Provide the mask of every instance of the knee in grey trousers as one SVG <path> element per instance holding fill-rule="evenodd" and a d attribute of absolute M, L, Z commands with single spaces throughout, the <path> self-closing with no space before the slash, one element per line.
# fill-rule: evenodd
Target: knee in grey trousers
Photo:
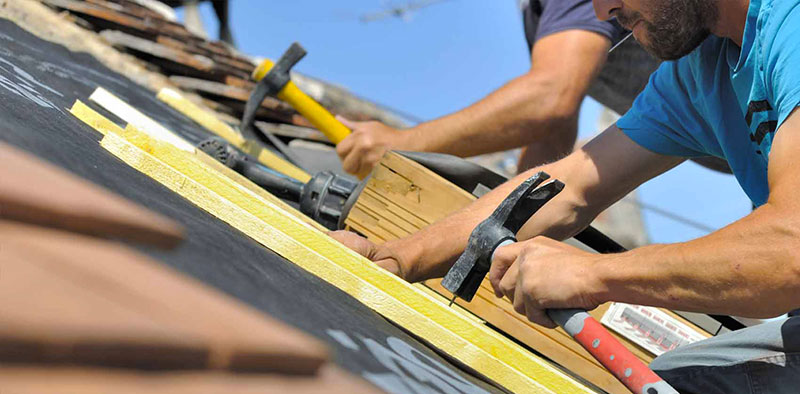
<path fill-rule="evenodd" d="M 800 394 L 800 316 L 787 319 L 770 322 L 721 335 L 681 347 L 656 358 L 650 365 L 652 369 L 681 393 L 723 394 L 748 393 Z"/>

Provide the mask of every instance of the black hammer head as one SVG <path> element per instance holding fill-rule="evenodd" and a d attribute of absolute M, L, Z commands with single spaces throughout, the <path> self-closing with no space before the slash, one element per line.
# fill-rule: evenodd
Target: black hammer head
<path fill-rule="evenodd" d="M 241 126 L 242 133 L 247 137 L 253 139 L 252 128 L 257 110 L 267 95 L 273 96 L 278 94 L 286 85 L 291 80 L 290 71 L 308 52 L 298 43 L 294 42 L 287 50 L 261 80 L 257 83 L 246 104 L 242 119 Z"/>
<path fill-rule="evenodd" d="M 470 235 L 466 249 L 449 271 L 442 281 L 442 285 L 456 296 L 468 301 L 472 300 L 491 265 L 491 257 L 497 247 L 505 241 L 516 241 L 516 234 L 529 218 L 563 189 L 564 184 L 556 180 L 547 183 L 539 187 L 550 176 L 543 172 L 540 172 L 528 179 L 517 187 L 498 207 L 489 218 L 480 223 Z"/>

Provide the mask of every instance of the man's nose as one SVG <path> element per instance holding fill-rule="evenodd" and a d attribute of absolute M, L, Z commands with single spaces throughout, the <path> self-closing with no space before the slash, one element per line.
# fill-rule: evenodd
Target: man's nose
<path fill-rule="evenodd" d="M 620 9 L 623 5 L 621 0 L 593 0 L 593 3 L 597 18 L 604 21 L 611 19 L 613 16 L 612 11 Z"/>

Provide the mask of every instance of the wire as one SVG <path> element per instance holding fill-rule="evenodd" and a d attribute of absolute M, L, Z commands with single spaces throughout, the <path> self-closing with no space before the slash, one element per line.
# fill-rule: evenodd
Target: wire
<path fill-rule="evenodd" d="M 707 225 L 682 216 L 655 206 L 643 203 L 632 197 L 624 197 L 621 201 L 634 205 L 643 210 L 650 211 L 657 214 L 693 228 L 709 233 L 717 230 L 716 229 Z"/>

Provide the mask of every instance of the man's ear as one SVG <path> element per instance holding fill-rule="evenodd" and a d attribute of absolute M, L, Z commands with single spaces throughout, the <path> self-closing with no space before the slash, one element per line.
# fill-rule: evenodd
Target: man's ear
<path fill-rule="evenodd" d="M 606 21 L 614 17 L 612 11 L 621 8 L 623 5 L 621 0 L 593 0 L 593 4 L 597 18 L 603 21 Z"/>

